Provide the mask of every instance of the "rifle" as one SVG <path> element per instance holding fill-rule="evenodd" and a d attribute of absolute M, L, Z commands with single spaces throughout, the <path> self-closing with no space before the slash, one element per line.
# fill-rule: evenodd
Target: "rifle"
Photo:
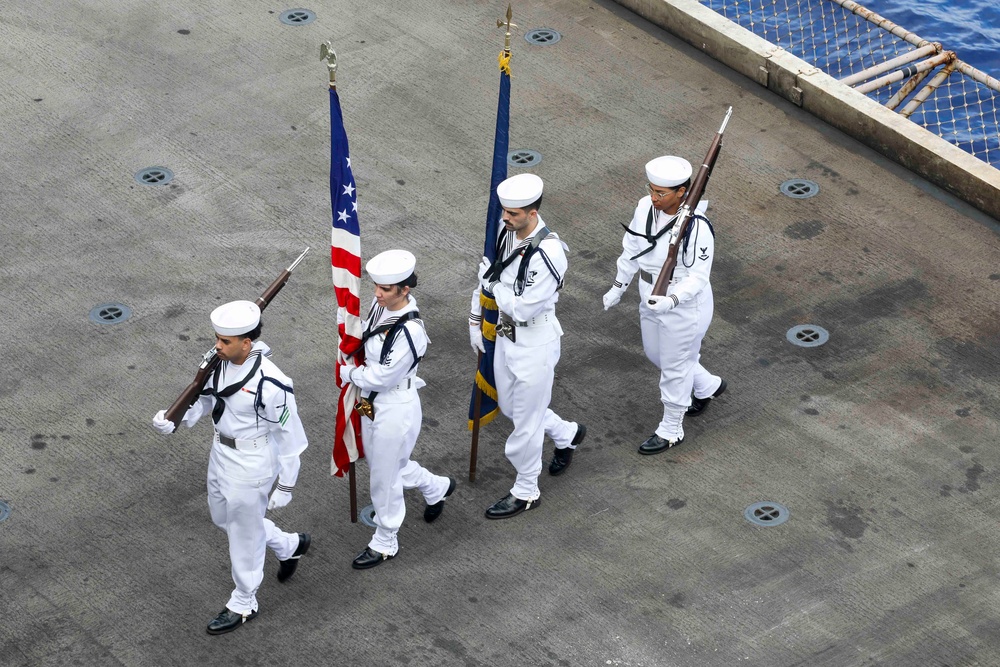
<path fill-rule="evenodd" d="M 186 387 L 165 413 L 165 419 L 174 423 L 176 429 L 187 410 L 197 401 L 205 384 L 220 363 L 214 347 L 204 354 L 193 381 Z M 262 312 L 284 286 L 287 282 L 292 272 L 301 261 L 309 250 L 308 246 L 299 257 L 285 270 L 277 277 L 255 302 Z"/>
<path fill-rule="evenodd" d="M 700 202 L 721 149 L 723 134 L 732 113 L 731 105 L 726 114 L 721 126 L 711 144 L 707 154 L 680 207 L 677 220 L 670 232 L 668 253 L 660 272 L 653 286 L 652 295 L 657 296 L 663 296 L 675 270 L 680 242 L 694 217 L 694 212 Z M 650 300 L 651 305 L 655 302 Z"/>

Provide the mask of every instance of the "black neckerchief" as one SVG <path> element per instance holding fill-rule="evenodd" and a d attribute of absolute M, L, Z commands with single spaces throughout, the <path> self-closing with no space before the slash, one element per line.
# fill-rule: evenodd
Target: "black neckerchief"
<path fill-rule="evenodd" d="M 621 223 L 627 233 L 645 239 L 651 246 L 629 259 L 632 261 L 650 252 L 655 248 L 658 241 L 663 235 L 673 227 L 676 221 L 676 213 L 673 220 L 655 235 L 652 232 L 655 208 L 651 205 L 647 217 L 645 234 L 631 230 L 630 227 Z"/>
<path fill-rule="evenodd" d="M 212 414 L 213 422 L 217 424 L 223 415 L 226 407 L 224 399 L 234 394 L 245 386 L 248 382 L 257 372 L 261 364 L 262 356 L 258 350 L 251 355 L 255 357 L 253 366 L 250 372 L 241 380 L 233 384 L 226 387 L 221 391 L 218 389 L 221 373 L 223 366 L 221 365 L 217 368 L 213 376 L 213 385 L 211 389 L 207 389 L 202 392 L 202 395 L 211 395 L 215 397 L 215 403 Z"/>
<path fill-rule="evenodd" d="M 497 244 L 497 258 L 485 275 L 489 282 L 499 281 L 502 271 L 515 261 L 517 257 L 522 257 L 514 284 L 514 295 L 522 294 L 526 284 L 527 273 L 530 260 L 534 252 L 541 252 L 547 266 L 561 288 L 562 284 L 562 279 L 551 266 L 545 255 L 544 250 L 540 250 L 540 244 L 551 232 L 544 224 L 528 242 L 522 242 L 514 248 L 506 258 L 500 259 L 501 254 L 500 250 L 504 236 L 498 237 Z"/>

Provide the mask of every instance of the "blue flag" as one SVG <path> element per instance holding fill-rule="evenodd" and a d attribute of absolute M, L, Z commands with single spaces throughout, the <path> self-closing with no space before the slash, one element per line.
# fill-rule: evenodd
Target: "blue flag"
<path fill-rule="evenodd" d="M 501 73 L 488 210 L 487 214 L 484 249 L 483 255 L 492 263 L 496 258 L 496 243 L 501 222 L 502 210 L 496 187 L 507 178 L 507 158 L 509 143 L 510 80 L 509 53 L 501 53 L 500 60 Z M 486 352 L 482 354 L 475 379 L 469 412 L 469 429 L 472 430 L 476 415 L 475 406 L 477 388 L 482 392 L 479 414 L 480 425 L 485 425 L 494 419 L 499 412 L 494 371 L 494 360 L 498 307 L 491 293 L 483 289 L 481 296 L 483 341 Z"/>

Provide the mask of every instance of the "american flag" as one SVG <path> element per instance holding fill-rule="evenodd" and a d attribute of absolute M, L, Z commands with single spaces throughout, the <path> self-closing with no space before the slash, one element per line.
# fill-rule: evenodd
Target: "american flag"
<path fill-rule="evenodd" d="M 354 363 L 359 366 L 363 361 L 363 350 L 359 350 L 362 334 L 359 299 L 361 266 L 360 237 L 355 183 L 352 171 L 347 138 L 338 93 L 330 86 L 331 142 L 330 190 L 333 216 L 331 246 L 332 279 L 338 303 L 339 360 L 341 364 L 357 350 Z M 339 477 L 349 470 L 351 463 L 364 456 L 361 439 L 360 416 L 353 408 L 359 398 L 359 390 L 352 383 L 344 387 L 338 376 L 335 381 L 341 389 L 336 420 L 335 439 L 332 452 L 331 473 Z"/>

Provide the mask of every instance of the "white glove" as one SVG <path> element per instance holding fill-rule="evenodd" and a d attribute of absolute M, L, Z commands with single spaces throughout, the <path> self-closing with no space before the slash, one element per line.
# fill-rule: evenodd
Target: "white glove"
<path fill-rule="evenodd" d="M 672 309 L 677 305 L 675 296 L 670 295 L 664 296 L 650 296 L 648 305 L 651 311 L 659 313 L 666 312 Z"/>
<path fill-rule="evenodd" d="M 338 367 L 339 373 L 342 383 L 346 384 L 350 382 L 350 371 L 355 367 L 350 365 L 340 364 Z"/>
<path fill-rule="evenodd" d="M 626 290 L 628 286 L 622 286 L 620 287 L 616 285 L 611 288 L 603 297 L 604 310 L 606 311 L 620 302 L 622 296 Z"/>
<path fill-rule="evenodd" d="M 480 285 L 484 290 L 491 291 L 490 288 L 491 283 L 486 280 L 486 272 L 490 269 L 491 265 L 488 259 L 484 256 L 481 261 L 478 272 L 478 277 Z"/>
<path fill-rule="evenodd" d="M 154 429 L 163 434 L 170 434 L 174 432 L 175 426 L 173 422 L 165 419 L 165 411 L 161 410 L 153 417 L 153 425 Z"/>
<path fill-rule="evenodd" d="M 470 339 L 470 343 L 474 353 L 486 353 L 480 323 L 470 323 L 469 327 Z"/>
<path fill-rule="evenodd" d="M 271 510 L 284 507 L 288 505 L 292 499 L 292 492 L 276 489 L 272 492 L 266 509 Z"/>

